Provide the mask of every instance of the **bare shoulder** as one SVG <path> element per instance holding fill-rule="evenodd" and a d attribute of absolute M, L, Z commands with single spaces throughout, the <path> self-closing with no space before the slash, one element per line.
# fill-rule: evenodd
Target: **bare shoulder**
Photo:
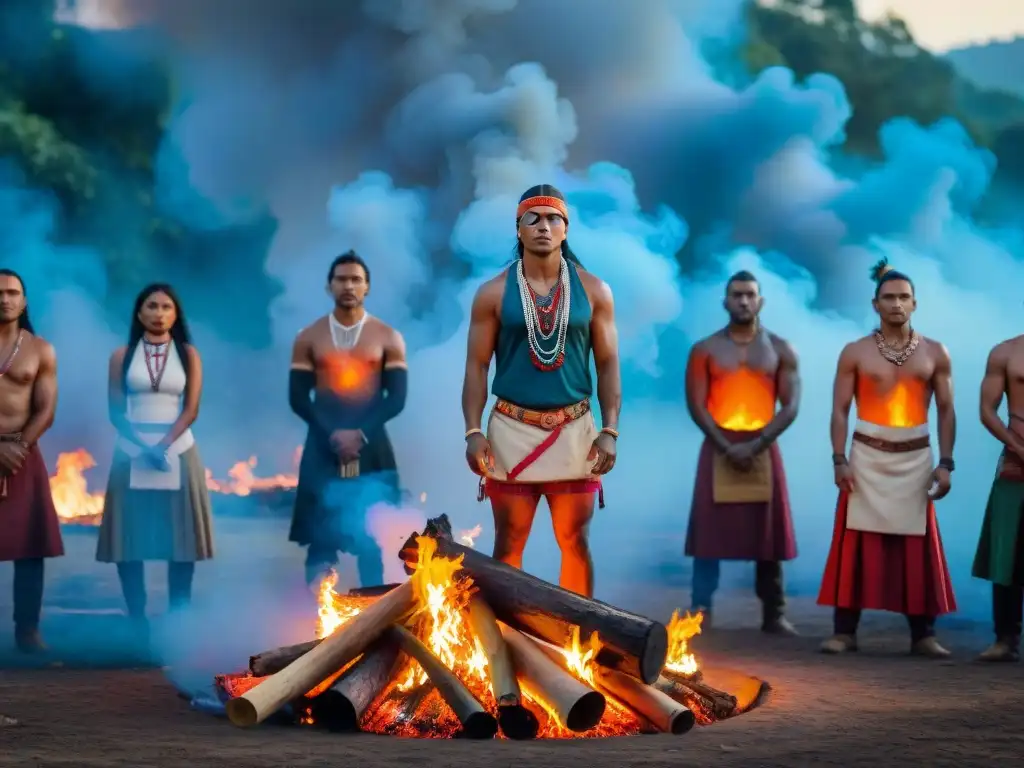
<path fill-rule="evenodd" d="M 769 341 L 781 360 L 792 364 L 796 363 L 798 359 L 796 351 L 793 345 L 787 340 L 777 334 L 766 329 L 766 331 Z"/>
<path fill-rule="evenodd" d="M 861 362 L 866 356 L 875 350 L 876 344 L 873 336 L 865 336 L 846 344 L 841 351 L 840 356 L 840 362 L 855 366 Z"/>
<path fill-rule="evenodd" d="M 505 284 L 507 279 L 508 271 L 507 267 L 497 275 L 487 280 L 479 286 L 474 297 L 473 303 L 474 309 L 492 309 L 497 310 L 503 297 Z"/>
<path fill-rule="evenodd" d="M 691 357 L 707 356 L 713 354 L 716 346 L 725 336 L 724 331 L 718 331 L 710 335 L 702 338 L 692 345 L 690 353 Z"/>
<path fill-rule="evenodd" d="M 328 321 L 328 316 L 326 315 L 319 318 L 303 328 L 297 334 L 295 340 L 296 344 L 312 342 L 322 330 L 327 327 Z"/>
<path fill-rule="evenodd" d="M 201 357 L 199 352 L 195 345 L 191 344 L 187 344 L 185 348 L 186 348 L 186 353 L 188 356 L 190 363 L 195 364 L 201 362 Z"/>
<path fill-rule="evenodd" d="M 369 324 L 375 337 L 379 337 L 384 342 L 385 346 L 404 346 L 404 338 L 400 331 L 384 321 L 374 316 L 370 316 L 368 326 Z"/>
<path fill-rule="evenodd" d="M 609 285 L 603 280 L 594 274 L 577 265 L 577 273 L 584 288 L 593 301 L 602 302 L 611 302 L 613 299 L 613 294 Z"/>
<path fill-rule="evenodd" d="M 55 359 L 56 355 L 53 345 L 40 336 L 33 334 L 26 334 L 29 348 L 33 354 L 37 355 L 40 359 Z"/>
<path fill-rule="evenodd" d="M 935 339 L 929 337 L 921 336 L 920 344 L 924 345 L 930 357 L 938 362 L 945 363 L 950 363 L 950 355 L 946 346 L 941 342 Z"/>
<path fill-rule="evenodd" d="M 113 365 L 120 365 L 124 360 L 127 353 L 127 346 L 123 345 L 114 349 L 110 358 L 110 363 Z"/>
<path fill-rule="evenodd" d="M 1024 335 L 1019 335 L 996 344 L 991 350 L 989 354 L 989 359 L 999 361 L 1007 361 L 1011 358 L 1024 355 Z"/>

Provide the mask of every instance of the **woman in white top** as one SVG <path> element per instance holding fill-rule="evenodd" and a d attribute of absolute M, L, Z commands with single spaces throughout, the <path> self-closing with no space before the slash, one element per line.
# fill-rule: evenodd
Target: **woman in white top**
<path fill-rule="evenodd" d="M 195 562 L 213 557 L 210 497 L 206 488 L 205 471 L 190 429 L 198 414 L 202 385 L 201 358 L 192 344 L 181 306 L 172 287 L 162 283 L 147 286 L 137 297 L 127 346 L 116 349 L 109 361 L 109 415 L 118 435 L 107 487 L 96 560 L 116 563 L 129 615 L 144 625 L 146 609 L 144 561 L 168 561 L 168 592 L 171 609 L 189 604 Z"/>

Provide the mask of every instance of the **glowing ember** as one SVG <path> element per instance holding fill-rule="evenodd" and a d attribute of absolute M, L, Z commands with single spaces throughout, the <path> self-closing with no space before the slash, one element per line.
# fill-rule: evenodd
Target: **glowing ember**
<path fill-rule="evenodd" d="M 754 431 L 764 428 L 775 415 L 776 397 L 773 383 L 763 375 L 743 366 L 733 371 L 717 372 L 713 374 L 708 397 L 707 408 L 715 423 L 724 429 L 738 431 Z"/>
<path fill-rule="evenodd" d="M 62 522 L 69 522 L 80 525 L 98 525 L 102 518 L 104 502 L 104 492 L 89 492 L 84 472 L 95 467 L 96 463 L 91 454 L 82 448 L 71 452 L 59 454 L 56 464 L 56 474 L 49 479 L 49 485 L 58 516 Z"/>
<path fill-rule="evenodd" d="M 695 616 L 687 612 L 683 618 L 679 617 L 678 611 L 674 611 L 667 627 L 669 641 L 665 669 L 680 675 L 693 676 L 698 670 L 698 664 L 694 654 L 689 651 L 689 639 L 702 632 L 703 613 L 698 612 Z"/>

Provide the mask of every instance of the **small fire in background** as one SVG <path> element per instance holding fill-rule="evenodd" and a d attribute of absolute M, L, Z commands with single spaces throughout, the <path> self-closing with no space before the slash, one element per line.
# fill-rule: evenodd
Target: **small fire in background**
<path fill-rule="evenodd" d="M 78 525 L 97 526 L 103 517 L 104 495 L 101 491 L 90 493 L 84 472 L 95 467 L 96 463 L 91 454 L 83 448 L 70 452 L 62 453 L 58 456 L 56 464 L 56 474 L 49 479 L 51 494 L 59 517 L 62 522 L 71 522 Z"/>
<path fill-rule="evenodd" d="M 73 451 L 59 453 L 56 464 L 56 473 L 49 478 L 50 489 L 59 519 L 62 523 L 83 526 L 98 526 L 102 519 L 104 494 L 102 490 L 90 491 L 85 473 L 97 466 L 94 458 L 84 447 Z M 265 492 L 294 489 L 297 485 L 297 473 L 280 474 L 269 477 L 257 477 L 253 471 L 258 463 L 256 457 L 238 462 L 228 470 L 228 480 L 215 480 L 210 469 L 205 470 L 208 491 L 229 495 L 248 496 L 254 492 Z M 301 458 L 302 446 L 295 449 L 293 462 L 296 469 Z"/>

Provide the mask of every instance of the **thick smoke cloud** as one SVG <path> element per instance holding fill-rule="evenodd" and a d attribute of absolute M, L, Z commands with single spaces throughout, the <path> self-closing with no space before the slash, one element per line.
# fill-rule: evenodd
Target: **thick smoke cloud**
<path fill-rule="evenodd" d="M 616 294 L 624 360 L 625 392 L 619 465 L 607 481 L 608 505 L 592 526 L 600 596 L 613 599 L 630 588 L 625 579 L 680 560 L 699 437 L 682 408 L 682 372 L 691 341 L 721 327 L 723 281 L 737 267 L 751 268 L 763 279 L 765 324 L 797 345 L 805 381 L 801 416 L 781 443 L 789 468 L 801 556 L 789 569 L 795 589 L 814 589 L 828 545 L 835 500 L 827 437 L 832 375 L 841 346 L 872 328 L 868 266 L 882 254 L 915 277 L 920 303 L 917 328 L 947 344 L 953 356 L 960 425 L 954 490 L 939 512 L 960 597 L 977 593 L 968 566 L 998 448 L 977 423 L 977 392 L 988 348 L 1016 332 L 1023 235 L 1019 229 L 986 230 L 970 218 L 993 173 L 993 158 L 951 121 L 924 128 L 898 119 L 883 129 L 884 158 L 878 164 L 836 156 L 851 109 L 841 83 L 826 74 L 798 82 L 782 68 L 743 80 L 719 53 L 741 37 L 740 2 L 649 0 L 640 14 L 616 0 L 546 3 L 535 0 L 331 3 L 220 2 L 152 1 L 108 5 L 112 19 L 157 29 L 168 41 L 182 98 L 165 139 L 184 163 L 161 178 L 168 200 L 186 183 L 225 217 L 243 200 L 270 207 L 280 226 L 265 267 L 286 289 L 272 307 L 275 348 L 246 363 L 264 383 L 240 393 L 232 388 L 231 327 L 210 328 L 200 341 L 222 361 L 208 377 L 210 396 L 200 428 L 206 450 L 244 455 L 266 443 L 297 445 L 302 433 L 286 411 L 284 386 L 289 344 L 299 328 L 330 309 L 322 288 L 326 265 L 343 248 L 359 248 L 374 270 L 370 311 L 401 328 L 411 343 L 410 405 L 392 427 L 405 484 L 414 496 L 425 491 L 430 513 L 448 512 L 462 528 L 485 522 L 479 547 L 490 548 L 489 510 L 474 503 L 474 479 L 465 468 L 458 397 L 465 354 L 466 310 L 475 287 L 511 258 L 514 202 L 526 187 L 545 180 L 566 190 L 572 211 L 570 240 L 586 266 L 607 280 Z M 525 567 L 554 578 L 553 540 L 541 514 Z M 685 245 L 688 269 L 681 274 L 674 254 Z M 713 67 L 701 55 L 708 42 L 718 51 Z M 987 610 L 982 601 L 964 600 L 967 613 Z M 228 399 L 234 404 L 232 427 L 224 430 Z"/>

